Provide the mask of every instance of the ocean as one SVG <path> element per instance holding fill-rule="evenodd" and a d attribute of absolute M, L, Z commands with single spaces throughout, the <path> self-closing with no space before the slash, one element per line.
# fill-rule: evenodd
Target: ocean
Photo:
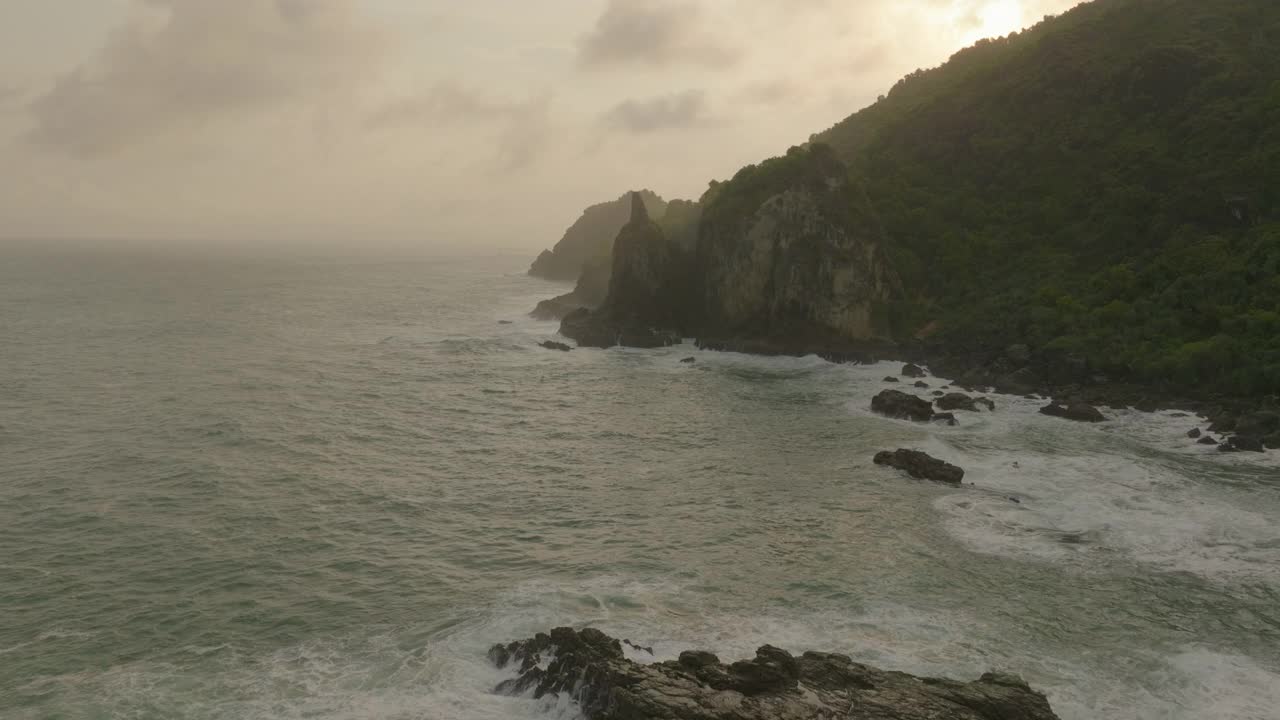
<path fill-rule="evenodd" d="M 1280 454 L 1225 456 L 1186 440 L 1197 418 L 1122 410 L 1100 427 L 1040 416 L 1037 401 L 996 395 L 996 412 L 962 413 L 957 428 L 918 425 L 871 415 L 868 402 L 900 365 L 835 365 L 816 358 L 765 358 L 695 349 L 547 351 L 536 344 L 556 337 L 556 325 L 527 318 L 532 305 L 564 288 L 523 275 L 531 254 L 507 251 L 380 254 L 0 246 L 0 719 L 492 719 L 575 718 L 570 702 L 500 697 L 489 692 L 504 676 L 485 661 L 486 648 L 560 625 L 593 626 L 653 648 L 661 660 L 696 646 L 736 659 L 763 645 L 842 652 L 879 667 L 972 680 L 989 668 L 1021 672 L 1067 720 L 1275 720 L 1280 709 Z M 968 470 L 963 489 L 920 482 L 870 462 L 876 450 L 920 448 Z"/>

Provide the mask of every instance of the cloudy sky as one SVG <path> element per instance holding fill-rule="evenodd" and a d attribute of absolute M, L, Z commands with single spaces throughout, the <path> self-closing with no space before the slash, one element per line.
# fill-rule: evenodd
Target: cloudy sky
<path fill-rule="evenodd" d="M 697 197 L 710 179 L 729 176 L 741 165 L 776 154 L 866 105 L 907 71 L 933 66 L 978 37 L 1003 34 L 1076 4 L 1076 0 L 333 0 L 3 0 L 0 4 L 0 238 L 146 238 L 176 242 L 293 240 L 423 243 L 493 242 L 512 247 L 549 245 L 585 205 L 645 185 L 668 197 Z"/>

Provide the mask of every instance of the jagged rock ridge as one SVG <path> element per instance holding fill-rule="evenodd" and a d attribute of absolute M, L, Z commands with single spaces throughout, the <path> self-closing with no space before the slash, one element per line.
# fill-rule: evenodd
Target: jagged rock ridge
<path fill-rule="evenodd" d="M 866 720 L 1056 720 L 1046 697 L 1030 688 L 1020 677 L 990 672 L 970 684 L 878 670 L 852 661 L 844 655 L 807 652 L 798 658 L 773 646 L 760 647 L 754 659 L 726 664 L 710 652 L 685 652 L 675 661 L 644 665 L 625 659 L 621 643 L 596 629 L 559 628 L 529 640 L 492 647 L 489 658 L 501 668 L 515 667 L 518 675 L 495 688 L 504 694 L 567 695 L 577 701 L 588 720 L 828 720 L 839 718 Z"/>

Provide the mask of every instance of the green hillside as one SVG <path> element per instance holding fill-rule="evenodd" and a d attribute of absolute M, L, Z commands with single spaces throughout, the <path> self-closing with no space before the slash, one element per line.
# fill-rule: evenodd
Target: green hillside
<path fill-rule="evenodd" d="M 1080 356 L 1111 376 L 1238 394 L 1280 393 L 1280 2 L 1271 0 L 1097 0 L 1017 35 L 980 43 L 955 55 L 945 66 L 905 77 L 882 100 L 812 139 L 832 146 L 863 181 L 891 239 L 891 257 L 912 298 L 895 313 L 901 334 L 936 328 L 935 337 L 957 346 L 999 347 L 1016 342 Z"/>

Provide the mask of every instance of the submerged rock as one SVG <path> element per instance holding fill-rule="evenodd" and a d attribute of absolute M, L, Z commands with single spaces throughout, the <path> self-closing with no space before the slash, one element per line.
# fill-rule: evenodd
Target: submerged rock
<path fill-rule="evenodd" d="M 1202 432 L 1199 428 L 1195 428 L 1187 432 L 1187 437 L 1191 439 L 1198 439 L 1202 436 Z"/>
<path fill-rule="evenodd" d="M 696 357 L 687 357 L 679 361 L 683 364 L 693 364 L 697 362 Z"/>
<path fill-rule="evenodd" d="M 900 382 L 899 378 L 891 376 L 888 376 L 884 378 L 883 382 L 887 383 L 891 383 L 895 384 Z"/>
<path fill-rule="evenodd" d="M 682 653 L 678 660 L 645 665 L 626 659 L 620 642 L 595 629 L 558 628 L 525 641 L 494 647 L 488 656 L 499 668 L 516 667 L 517 677 L 501 683 L 495 691 L 506 694 L 532 693 L 535 698 L 566 695 L 576 701 L 587 720 L 820 720 L 840 718 L 867 720 L 1057 720 L 1045 696 L 1031 689 L 1019 676 L 991 672 L 970 683 L 883 671 L 857 663 L 842 655 L 808 652 L 797 658 L 784 650 L 767 645 L 758 649 L 754 659 L 725 664 L 713 653 L 694 651 Z"/>
<path fill-rule="evenodd" d="M 1108 420 L 1098 409 L 1085 403 L 1073 403 L 1066 405 L 1056 402 L 1039 410 L 1041 414 L 1082 422 L 1095 423 Z"/>
<path fill-rule="evenodd" d="M 1218 445 L 1219 441 L 1210 435 L 1205 435 L 1199 439 L 1198 444 L 1203 445 Z"/>
<path fill-rule="evenodd" d="M 905 471 L 914 478 L 956 485 L 960 485 L 966 472 L 957 466 L 950 464 L 919 451 L 900 449 L 892 452 L 886 451 L 878 453 L 874 459 L 875 464 L 893 467 Z"/>
<path fill-rule="evenodd" d="M 926 389 L 930 388 L 929 383 L 922 381 L 917 381 L 913 386 L 920 389 Z"/>
<path fill-rule="evenodd" d="M 933 418 L 934 414 L 932 403 L 913 395 L 895 390 L 885 390 L 874 397 L 871 404 L 872 411 L 891 418 L 912 420 L 918 422 L 927 422 Z"/>
<path fill-rule="evenodd" d="M 570 352 L 573 348 L 566 344 L 553 341 L 548 341 L 540 343 L 540 347 L 550 350 L 565 352 Z"/>

